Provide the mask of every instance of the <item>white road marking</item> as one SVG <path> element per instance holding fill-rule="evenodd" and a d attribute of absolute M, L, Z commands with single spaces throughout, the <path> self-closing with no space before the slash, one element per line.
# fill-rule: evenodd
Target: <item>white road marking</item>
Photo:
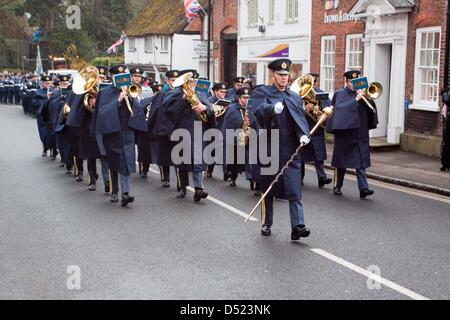
<path fill-rule="evenodd" d="M 351 270 L 364 276 L 380 283 L 394 290 L 415 300 L 431 300 L 427 298 L 395 283 L 380 276 L 370 272 L 343 259 L 336 256 L 321 249 L 309 249 L 312 251 L 322 256 Z"/>
<path fill-rule="evenodd" d="M 213 197 L 210 194 L 206 199 L 236 214 L 244 218 L 246 218 L 248 214 L 218 199 Z M 160 172 L 152 168 L 148 169 L 159 176 Z M 252 217 L 248 220 L 254 222 L 258 221 L 258 219 Z M 187 191 L 188 190 L 192 192 L 196 191 L 191 187 L 187 187 Z"/>
<path fill-rule="evenodd" d="M 402 186 L 395 185 L 388 183 L 368 178 L 371 184 L 383 188 L 413 195 L 432 200 L 439 201 L 445 203 L 450 204 L 450 197 L 420 190 L 410 188 Z M 357 181 L 356 177 L 347 173 L 346 178 L 352 181 Z M 307 170 L 311 171 L 315 171 L 315 169 L 308 166 L 306 166 Z M 329 174 L 333 174 L 333 171 L 326 169 Z"/>

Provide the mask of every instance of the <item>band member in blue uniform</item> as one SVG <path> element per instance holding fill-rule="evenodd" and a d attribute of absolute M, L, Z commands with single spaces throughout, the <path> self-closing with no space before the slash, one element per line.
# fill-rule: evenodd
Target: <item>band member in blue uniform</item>
<path fill-rule="evenodd" d="M 237 93 L 237 89 L 238 90 L 242 87 L 245 80 L 245 78 L 243 77 L 235 77 L 233 80 L 233 87 L 227 90 L 227 95 L 226 93 L 225 99 L 229 100 L 233 102 L 236 97 Z"/>
<path fill-rule="evenodd" d="M 128 97 L 131 109 L 131 112 L 126 102 L 127 97 L 126 88 L 117 88 L 112 86 L 104 89 L 99 92 L 96 98 L 91 128 L 92 134 L 98 135 L 102 135 L 109 169 L 110 168 L 112 189 L 111 202 L 118 202 L 118 194 L 119 190 L 118 179 L 120 173 L 121 193 L 122 191 L 121 204 L 124 207 L 134 201 L 134 197 L 129 194 L 130 189 L 129 184 L 129 180 L 130 174 L 136 172 L 135 135 L 135 131 L 146 131 L 145 117 L 141 108 L 135 99 Z M 111 75 L 126 73 L 126 65 L 114 65 L 109 71 Z"/>
<path fill-rule="evenodd" d="M 344 178 L 347 168 L 354 168 L 356 172 L 360 196 L 363 199 L 373 194 L 373 190 L 370 190 L 367 182 L 366 169 L 371 165 L 369 145 L 369 130 L 376 128 L 378 123 L 377 114 L 368 107 L 361 97 L 365 96 L 364 90 L 355 91 L 351 80 L 360 77 L 360 71 L 356 70 L 350 70 L 343 74 L 346 79 L 346 87 L 335 92 L 331 104 L 334 108 L 333 116 L 329 120 L 327 124 L 327 131 L 334 134 L 334 145 L 333 156 L 331 164 L 335 168 L 334 185 L 333 192 L 337 195 L 342 195 L 341 189 L 343 185 Z M 375 109 L 375 103 L 371 100 L 371 104 Z"/>
<path fill-rule="evenodd" d="M 227 93 L 227 84 L 220 82 L 214 84 L 212 88 L 212 92 L 213 92 L 212 96 L 207 99 L 212 105 L 216 104 L 220 100 L 226 100 L 225 97 Z M 217 129 L 222 130 L 225 113 L 220 116 L 216 117 Z M 227 170 L 225 165 L 223 165 L 223 181 L 230 181 L 230 174 Z M 212 177 L 213 169 L 214 171 L 215 164 L 210 164 L 212 165 L 208 165 L 207 172 L 207 177 Z M 215 157 L 215 153 L 211 155 Z M 227 108 L 228 106 L 224 107 Z"/>
<path fill-rule="evenodd" d="M 318 179 L 318 183 L 319 189 L 331 183 L 332 179 L 327 177 L 324 168 L 324 162 L 327 158 L 324 127 L 319 127 L 313 135 L 312 135 L 310 144 L 303 149 L 301 154 L 302 162 L 302 186 L 305 174 L 305 162 L 313 162 L 315 167 Z M 315 73 L 309 73 L 314 79 L 315 88 L 316 93 L 323 93 L 324 91 L 320 89 L 317 85 L 319 77 L 319 74 Z M 310 130 L 316 125 L 316 121 L 311 114 L 305 113 Z M 329 107 L 331 102 L 328 98 L 325 100 L 319 101 L 319 106 L 321 110 L 324 108 Z M 311 104 L 306 104 L 304 107 L 306 112 L 312 111 L 314 106 Z"/>
<path fill-rule="evenodd" d="M 248 106 L 248 101 L 251 95 L 251 89 L 247 87 L 241 87 L 237 92 L 237 102 L 230 105 L 227 110 L 224 117 L 223 125 L 221 128 L 225 143 L 224 144 L 224 156 L 230 147 L 234 148 L 234 158 L 232 163 L 227 163 L 227 169 L 230 173 L 231 182 L 230 185 L 234 187 L 236 186 L 236 180 L 239 174 L 245 171 L 245 167 L 249 162 L 249 158 L 248 137 L 242 136 L 239 138 L 234 137 L 232 141 L 228 141 L 227 137 L 226 130 L 243 130 L 243 132 L 251 129 L 247 106 Z M 245 162 L 241 163 L 238 163 L 238 148 L 245 148 Z M 249 181 L 251 177 L 246 176 Z M 249 130 L 245 134 L 249 135 Z"/>
<path fill-rule="evenodd" d="M 147 123 L 148 127 L 148 132 L 150 136 L 150 145 L 151 163 L 158 165 L 160 172 L 160 176 L 163 188 L 170 188 L 170 168 L 173 164 L 171 160 L 171 151 L 172 143 L 169 139 L 174 127 L 174 122 L 165 115 L 164 110 L 167 106 L 174 102 L 176 100 L 171 98 L 173 89 L 172 83 L 180 76 L 180 70 L 170 70 L 166 72 L 167 82 L 167 90 L 161 90 L 153 96 Z"/>
<path fill-rule="evenodd" d="M 198 202 L 202 199 L 206 198 L 209 194 L 204 190 L 203 181 L 203 171 L 207 170 L 203 160 L 203 151 L 206 145 L 202 140 L 201 144 L 194 142 L 194 127 L 195 123 L 201 123 L 202 131 L 210 128 L 214 128 L 216 124 L 214 112 L 206 98 L 206 95 L 198 95 L 200 103 L 194 109 L 186 99 L 186 97 L 181 88 L 175 88 L 170 97 L 174 102 L 168 104 L 164 111 L 166 115 L 175 125 L 173 129 L 183 129 L 189 132 L 191 139 L 190 143 L 191 157 L 189 163 L 182 163 L 177 165 L 180 188 L 180 192 L 177 197 L 180 198 L 185 198 L 186 194 L 186 189 L 189 184 L 188 172 L 192 172 L 195 190 L 194 201 Z M 180 75 L 190 72 L 195 76 L 188 82 L 192 89 L 195 83 L 195 78 L 198 78 L 198 73 L 194 70 L 182 70 Z M 201 113 L 205 114 L 207 122 L 199 121 L 198 117 Z M 196 159 L 201 159 L 201 163 L 197 163 Z"/>
<path fill-rule="evenodd" d="M 279 160 L 277 173 L 284 166 L 295 152 L 300 143 L 309 144 L 309 128 L 305 117 L 302 100 L 299 95 L 287 89 L 289 77 L 289 69 L 292 63 L 289 59 L 278 59 L 271 62 L 268 66 L 274 85 L 257 87 L 253 92 L 251 100 L 251 112 L 257 124 L 258 132 L 262 129 L 268 130 L 268 143 L 267 150 L 271 150 L 273 143 L 278 150 Z M 291 222 L 291 240 L 298 240 L 302 237 L 308 237 L 311 231 L 305 227 L 304 213 L 301 198 L 301 188 L 300 173 L 301 159 L 298 155 L 284 172 L 262 203 L 262 227 L 261 232 L 263 236 L 270 236 L 273 222 L 273 197 L 289 200 L 289 207 Z M 267 190 L 276 175 L 263 175 L 262 169 L 267 166 L 260 163 L 261 173 L 260 179 L 262 193 Z M 275 141 L 271 141 L 271 130 L 279 130 L 279 138 Z"/>
<path fill-rule="evenodd" d="M 48 148 L 46 142 L 46 126 L 44 121 L 42 115 L 37 113 L 41 106 L 49 99 L 51 87 L 53 82 L 51 76 L 41 76 L 41 88 L 37 90 L 33 98 L 32 103 L 33 108 L 35 111 L 39 136 L 43 146 L 43 150 L 42 155 L 43 157 L 47 156 L 47 152 Z"/>

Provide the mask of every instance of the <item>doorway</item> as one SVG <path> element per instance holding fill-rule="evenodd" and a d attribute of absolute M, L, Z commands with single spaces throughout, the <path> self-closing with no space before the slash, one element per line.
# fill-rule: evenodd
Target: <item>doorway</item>
<path fill-rule="evenodd" d="M 371 131 L 371 137 L 386 137 L 389 122 L 390 100 L 391 102 L 390 93 L 392 70 L 391 66 L 392 58 L 392 43 L 386 44 L 375 44 L 375 71 L 374 78 L 368 80 L 371 82 L 375 81 L 381 83 L 383 89 L 383 93 L 376 101 L 378 117 L 378 126 L 376 130 Z"/>
<path fill-rule="evenodd" d="M 233 84 L 232 79 L 237 76 L 237 34 L 222 34 L 223 46 L 223 65 L 222 71 L 223 81 L 227 82 L 230 87 Z"/>

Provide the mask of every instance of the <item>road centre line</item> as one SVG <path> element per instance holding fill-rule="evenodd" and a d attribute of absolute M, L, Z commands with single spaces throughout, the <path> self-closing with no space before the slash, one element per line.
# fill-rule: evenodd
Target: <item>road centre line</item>
<path fill-rule="evenodd" d="M 380 283 L 381 284 L 394 290 L 415 300 L 431 300 L 427 298 L 406 288 L 395 283 L 380 276 L 370 272 L 341 258 L 338 257 L 321 249 L 315 248 L 317 249 L 310 249 L 311 251 L 347 268 L 368 278 Z"/>
<path fill-rule="evenodd" d="M 224 202 L 210 195 L 208 195 L 206 199 L 240 216 L 244 218 L 246 218 L 248 214 Z M 153 173 L 160 175 L 160 172 L 152 168 L 148 169 Z M 250 221 L 254 222 L 259 221 L 259 220 L 253 217 L 250 217 Z M 188 190 L 192 192 L 196 191 L 191 187 L 187 187 L 187 191 Z"/>

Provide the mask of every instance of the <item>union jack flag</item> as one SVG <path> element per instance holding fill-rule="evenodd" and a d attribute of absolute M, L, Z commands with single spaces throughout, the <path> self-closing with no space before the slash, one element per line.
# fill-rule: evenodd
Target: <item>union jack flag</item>
<path fill-rule="evenodd" d="M 196 17 L 199 13 L 200 11 L 204 11 L 200 4 L 197 0 L 184 0 L 184 5 L 186 17 L 187 17 L 189 21 L 190 21 Z"/>
<path fill-rule="evenodd" d="M 107 54 L 109 54 L 113 52 L 116 54 L 117 54 L 117 50 L 120 45 L 124 42 L 125 38 L 127 38 L 124 32 L 122 30 L 122 34 L 119 40 L 117 41 L 106 50 Z"/>

